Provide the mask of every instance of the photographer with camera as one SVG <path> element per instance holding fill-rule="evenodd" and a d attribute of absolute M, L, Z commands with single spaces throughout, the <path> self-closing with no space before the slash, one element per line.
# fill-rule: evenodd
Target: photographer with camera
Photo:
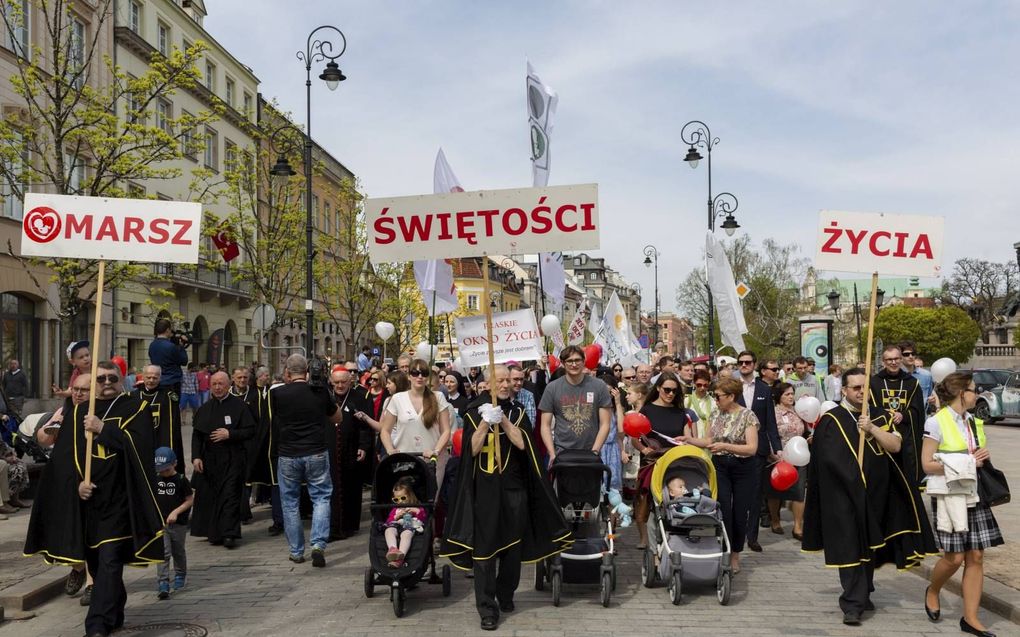
<path fill-rule="evenodd" d="M 190 344 L 186 333 L 174 332 L 170 319 L 161 318 L 156 321 L 154 328 L 155 339 L 150 343 L 149 352 L 150 361 L 153 365 L 157 365 L 161 368 L 160 389 L 171 389 L 178 397 L 181 391 L 182 367 L 188 364 L 188 356 L 186 348 Z"/>
<path fill-rule="evenodd" d="M 328 389 L 325 364 L 319 359 L 307 360 L 303 355 L 294 354 L 286 358 L 284 376 L 286 384 L 270 391 L 269 398 L 272 417 L 271 430 L 277 435 L 278 470 L 279 488 L 284 520 L 284 529 L 289 545 L 289 559 L 296 563 L 304 562 L 305 538 L 299 511 L 301 484 L 306 483 L 313 506 L 313 513 L 310 537 L 313 567 L 325 567 L 324 553 L 330 531 L 330 503 L 332 485 L 326 439 L 327 423 L 338 424 L 342 414 Z"/>

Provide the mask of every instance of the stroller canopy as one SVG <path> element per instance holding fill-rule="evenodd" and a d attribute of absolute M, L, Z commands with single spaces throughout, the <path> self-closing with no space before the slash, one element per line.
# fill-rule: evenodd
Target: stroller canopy
<path fill-rule="evenodd" d="M 376 470 L 373 486 L 373 503 L 384 504 L 390 502 L 392 490 L 397 481 L 404 477 L 411 477 L 414 481 L 414 489 L 417 499 L 422 503 L 434 503 L 436 496 L 436 481 L 433 469 L 418 455 L 413 455 L 402 453 L 395 453 L 381 460 Z"/>
<path fill-rule="evenodd" d="M 689 490 L 707 483 L 711 492 L 710 497 L 717 498 L 717 478 L 710 454 L 706 451 L 692 445 L 681 445 L 670 449 L 655 462 L 649 487 L 653 500 L 657 504 L 661 504 L 664 486 L 674 477 L 680 477 L 684 479 Z"/>

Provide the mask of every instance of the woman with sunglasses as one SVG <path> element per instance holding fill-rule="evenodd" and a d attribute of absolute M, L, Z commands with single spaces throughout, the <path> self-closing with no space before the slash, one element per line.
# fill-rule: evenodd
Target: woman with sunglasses
<path fill-rule="evenodd" d="M 450 421 L 449 406 L 442 393 L 429 388 L 431 370 L 425 361 L 414 359 L 409 370 L 410 389 L 394 395 L 387 405 L 381 421 L 382 428 L 381 439 L 387 453 L 406 452 L 421 453 L 423 457 L 439 459 L 450 439 Z M 438 467 L 437 475 L 442 476 L 442 467 Z"/>
<path fill-rule="evenodd" d="M 718 490 L 717 497 L 723 512 L 724 522 L 731 545 L 731 568 L 734 575 L 740 572 L 740 554 L 743 550 L 748 526 L 749 513 L 756 496 L 759 471 L 754 457 L 758 446 L 758 419 L 751 410 L 741 406 L 736 400 L 743 394 L 743 383 L 730 377 L 721 377 L 716 381 L 715 396 L 718 404 L 719 412 L 710 423 L 707 436 L 702 438 L 685 437 L 683 441 L 711 451 L 717 474 Z"/>
<path fill-rule="evenodd" d="M 676 444 L 680 443 L 688 429 L 690 414 L 684 406 L 682 385 L 679 378 L 674 372 L 664 371 L 658 377 L 649 394 L 648 399 L 639 411 L 651 421 L 652 432 L 638 439 L 631 438 L 633 446 L 641 455 L 641 465 L 638 476 L 638 491 L 635 514 L 640 538 L 636 548 L 645 549 L 648 543 L 647 526 L 651 503 L 649 489 L 654 462 L 666 450 Z"/>
<path fill-rule="evenodd" d="M 621 364 L 618 363 L 612 366 L 612 373 L 616 380 L 616 382 L 622 381 L 623 367 Z"/>

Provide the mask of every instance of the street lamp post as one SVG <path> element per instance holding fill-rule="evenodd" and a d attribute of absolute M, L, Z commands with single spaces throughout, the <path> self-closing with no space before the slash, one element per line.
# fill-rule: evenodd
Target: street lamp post
<path fill-rule="evenodd" d="M 659 252 L 653 245 L 649 245 L 644 248 L 643 252 L 645 256 L 644 264 L 648 267 L 652 267 L 654 259 L 654 319 L 655 323 L 654 328 L 654 342 L 652 346 L 653 351 L 659 340 L 659 297 L 658 274 L 658 264 Z"/>
<path fill-rule="evenodd" d="M 861 337 L 862 331 L 861 317 L 862 313 L 858 298 L 858 293 L 856 281 L 853 286 L 854 297 L 853 308 L 854 315 L 853 319 L 856 324 L 857 344 L 858 361 L 864 360 Z M 839 321 L 838 316 L 838 310 L 840 306 L 840 294 L 835 288 L 826 295 L 830 307 L 833 311 L 834 317 L 837 321 L 845 323 L 847 321 Z M 880 308 L 884 303 L 884 299 L 885 291 L 879 288 L 876 292 L 875 302 L 876 308 Z"/>
<path fill-rule="evenodd" d="M 341 81 L 346 79 L 336 61 L 345 52 L 347 43 L 344 34 L 337 28 L 328 24 L 313 29 L 307 38 L 306 49 L 297 51 L 296 57 L 304 62 L 306 71 L 306 122 L 304 152 L 304 174 L 306 185 L 306 296 L 305 304 L 306 322 L 306 352 L 308 357 L 314 356 L 314 323 L 313 274 L 314 252 L 313 248 L 312 171 L 311 103 L 311 68 L 313 63 L 328 60 L 324 70 L 319 76 L 331 91 L 335 90 Z M 329 37 L 339 36 L 340 46 L 336 47 L 330 39 L 319 39 L 314 36 L 324 30 Z"/>
<path fill-rule="evenodd" d="M 685 159 L 692 169 L 696 169 L 702 157 L 697 148 L 704 148 L 707 153 L 708 188 L 707 211 L 708 230 L 714 233 L 716 217 L 725 216 L 721 226 L 729 237 L 740 227 L 733 214 L 739 206 L 737 198 L 732 193 L 725 192 L 713 197 L 712 190 L 712 148 L 721 140 L 712 136 L 708 125 L 698 120 L 693 120 L 684 125 L 681 131 L 681 140 L 689 146 Z M 710 286 L 706 284 L 708 307 L 708 344 L 709 356 L 715 358 L 714 328 L 714 302 Z"/>

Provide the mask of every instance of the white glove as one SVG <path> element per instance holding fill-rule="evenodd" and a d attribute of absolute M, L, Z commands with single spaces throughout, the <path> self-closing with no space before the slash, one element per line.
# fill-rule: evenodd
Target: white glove
<path fill-rule="evenodd" d="M 479 413 L 486 422 L 492 425 L 497 425 L 501 423 L 504 415 L 502 410 L 498 405 L 484 404 L 479 409 Z"/>

